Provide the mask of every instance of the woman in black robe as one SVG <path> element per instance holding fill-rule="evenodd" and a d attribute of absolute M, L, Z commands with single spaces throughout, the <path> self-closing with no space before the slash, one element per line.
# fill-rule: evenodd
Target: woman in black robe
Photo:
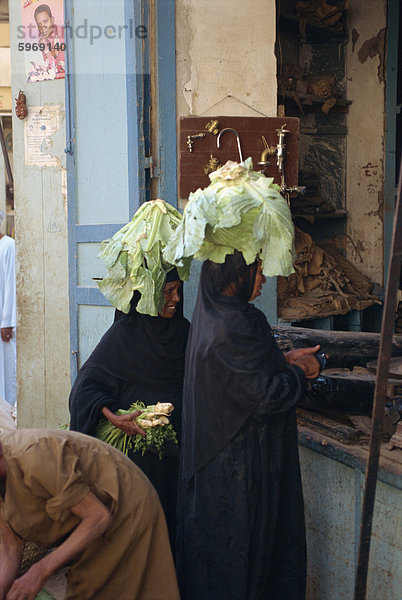
<path fill-rule="evenodd" d="M 303 600 L 305 593 L 305 537 L 302 490 L 299 466 L 295 406 L 302 394 L 306 377 L 317 377 L 320 365 L 313 355 L 319 347 L 292 351 L 285 357 L 278 347 L 264 314 L 249 302 L 257 296 L 265 280 L 258 261 L 248 267 L 238 251 L 221 265 L 208 261 L 203 264 L 197 299 L 186 352 L 178 523 L 177 557 L 182 596 L 186 600 Z"/>
<path fill-rule="evenodd" d="M 185 351 L 190 323 L 182 315 L 181 291 L 182 284 L 175 269 L 168 273 L 164 293 L 165 303 L 159 316 L 155 317 L 138 313 L 135 308 L 139 298 L 137 293 L 134 297 L 129 315 L 116 311 L 116 319 L 80 370 L 70 394 L 69 405 L 71 416 L 70 429 L 94 436 L 100 419 L 105 416 L 115 425 L 130 435 L 144 435 L 143 431 L 134 420 L 139 412 L 122 415 L 115 414 L 118 409 L 128 409 L 133 402 L 142 401 L 147 405 L 159 402 L 171 402 L 175 408 L 171 418 L 171 422 L 180 443 L 182 398 Z M 166 516 L 171 542 L 175 540 L 177 487 L 179 463 L 179 449 L 170 439 L 166 444 L 164 456 L 160 460 L 157 452 L 147 451 L 144 456 L 130 451 L 129 456 L 148 477 L 158 492 Z"/>

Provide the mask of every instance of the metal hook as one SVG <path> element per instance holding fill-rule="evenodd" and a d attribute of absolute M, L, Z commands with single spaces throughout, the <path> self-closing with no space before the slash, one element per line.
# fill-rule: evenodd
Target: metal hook
<path fill-rule="evenodd" d="M 240 159 L 240 162 L 243 162 L 243 157 L 241 149 L 239 134 L 238 133 L 235 129 L 231 128 L 223 128 L 218 135 L 217 140 L 217 148 L 220 149 L 220 139 L 223 133 L 227 132 L 225 131 L 230 131 L 234 133 L 236 137 L 237 141 L 238 150 Z"/>

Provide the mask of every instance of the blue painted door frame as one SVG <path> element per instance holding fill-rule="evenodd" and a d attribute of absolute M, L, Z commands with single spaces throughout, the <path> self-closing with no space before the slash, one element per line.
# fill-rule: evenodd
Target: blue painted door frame
<path fill-rule="evenodd" d="M 148 199 L 146 170 L 154 162 L 158 196 L 176 204 L 175 48 L 174 19 L 174 0 L 165 0 L 159 3 L 148 0 L 121 0 L 92 2 L 87 0 L 65 0 L 65 23 L 74 34 L 67 36 L 67 57 L 66 94 L 68 217 L 69 229 L 69 303 L 70 309 L 71 379 L 75 379 L 78 369 L 111 321 L 114 313 L 92 279 L 101 268 L 95 258 L 100 242 L 110 237 L 130 219 L 141 203 Z M 78 39 L 74 32 L 87 20 L 89 30 L 92 24 L 106 32 L 111 24 L 117 29 L 118 23 L 110 20 L 117 19 L 125 33 L 124 39 L 113 45 L 108 38 L 97 40 L 98 46 L 94 49 L 90 39 Z M 149 123 L 146 117 L 150 104 L 149 42 L 154 43 L 155 65 L 155 97 L 153 101 L 157 126 L 153 138 L 157 140 L 151 160 L 148 156 Z M 153 35 L 150 39 L 149 18 L 150 6 L 155 12 Z"/>

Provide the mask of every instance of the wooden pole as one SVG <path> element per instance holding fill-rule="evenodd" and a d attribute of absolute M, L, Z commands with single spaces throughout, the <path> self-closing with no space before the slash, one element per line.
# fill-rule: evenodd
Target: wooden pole
<path fill-rule="evenodd" d="M 372 425 L 367 463 L 361 522 L 359 550 L 355 584 L 354 600 L 365 600 L 366 595 L 368 568 L 373 517 L 376 487 L 386 399 L 386 394 L 392 343 L 392 337 L 394 330 L 396 301 L 400 278 L 402 255 L 402 214 L 401 209 L 402 161 L 401 161 L 392 241 L 391 254 L 389 266 L 382 323 L 378 363 L 372 417 Z"/>

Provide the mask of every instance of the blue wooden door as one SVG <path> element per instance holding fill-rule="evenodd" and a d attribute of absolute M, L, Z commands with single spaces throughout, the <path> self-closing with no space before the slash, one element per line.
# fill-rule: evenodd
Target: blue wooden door
<path fill-rule="evenodd" d="M 172 116 L 175 110 L 174 45 L 174 0 L 167 0 L 159 4 L 149 0 L 65 0 L 67 43 L 66 109 L 67 113 L 67 174 L 68 188 L 71 366 L 72 380 L 112 321 L 114 312 L 98 289 L 95 280 L 106 273 L 97 255 L 102 241 L 110 237 L 130 219 L 140 204 L 151 197 L 151 184 L 156 197 L 170 184 L 171 201 L 175 202 L 175 120 Z M 168 56 L 173 57 L 173 62 L 159 68 Z M 154 57 L 152 71 L 153 83 L 151 87 L 150 56 Z M 168 153 L 172 157 L 167 166 L 164 158 Z M 169 108 L 165 105 L 167 93 L 170 98 Z M 162 80 L 170 75 L 167 87 Z"/>

